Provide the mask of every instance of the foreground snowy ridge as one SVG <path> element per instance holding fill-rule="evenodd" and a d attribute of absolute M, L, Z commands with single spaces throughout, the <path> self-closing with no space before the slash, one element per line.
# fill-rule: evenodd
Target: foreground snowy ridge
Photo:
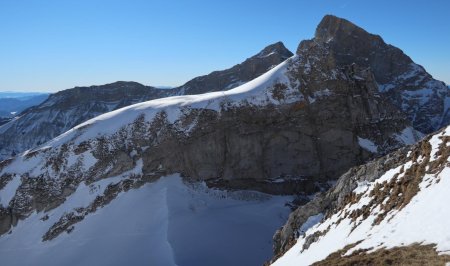
<path fill-rule="evenodd" d="M 393 251 L 401 248 L 406 252 L 413 249 L 419 249 L 418 259 L 425 259 L 425 250 L 438 252 L 425 263 L 436 263 L 436 261 L 450 261 L 450 238 L 448 229 L 450 218 L 450 212 L 447 205 L 450 200 L 450 165 L 449 161 L 450 147 L 450 126 L 433 135 L 428 137 L 420 143 L 406 155 L 405 163 L 395 168 L 387 170 L 384 175 L 373 181 L 358 181 L 358 187 L 349 194 L 340 206 L 328 212 L 323 220 L 310 228 L 300 236 L 295 245 L 272 265 L 309 265 L 320 262 L 319 265 L 324 265 L 351 260 L 360 262 L 381 250 Z M 396 259 L 391 255 L 391 261 Z"/>

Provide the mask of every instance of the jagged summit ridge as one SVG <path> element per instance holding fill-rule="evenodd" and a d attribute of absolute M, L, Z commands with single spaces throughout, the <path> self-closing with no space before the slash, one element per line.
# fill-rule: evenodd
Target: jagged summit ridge
<path fill-rule="evenodd" d="M 311 40 L 301 41 L 296 53 L 300 56 L 311 53 L 315 46 L 320 46 L 323 52 L 331 54 L 327 67 L 340 68 L 354 64 L 362 68 L 370 68 L 374 75 L 379 91 L 391 99 L 392 103 L 405 113 L 412 122 L 415 128 L 424 133 L 431 133 L 450 123 L 449 107 L 446 103 L 450 97 L 450 90 L 443 82 L 435 80 L 423 67 L 417 64 L 399 48 L 386 44 L 380 36 L 369 33 L 351 22 L 328 14 L 322 20 L 316 30 L 315 37 Z"/>
<path fill-rule="evenodd" d="M 275 53 L 282 55 L 282 57 L 287 59 L 293 55 L 285 46 L 283 42 L 280 41 L 273 44 L 267 46 L 259 53 L 255 56 L 267 56 L 272 54 Z"/>
<path fill-rule="evenodd" d="M 365 38 L 369 35 L 374 38 L 381 39 L 378 35 L 374 35 L 367 32 L 367 31 L 351 22 L 343 18 L 340 18 L 333 15 L 326 15 L 317 26 L 314 37 L 316 41 L 325 42 L 329 42 L 336 38 L 341 39 L 346 37 L 350 35 L 357 36 L 361 36 Z"/>

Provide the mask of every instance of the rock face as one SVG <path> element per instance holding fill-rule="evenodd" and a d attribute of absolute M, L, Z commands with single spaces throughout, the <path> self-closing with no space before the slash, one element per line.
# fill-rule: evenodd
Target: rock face
<path fill-rule="evenodd" d="M 450 90 L 443 82 L 433 79 L 431 75 L 427 73 L 423 67 L 415 63 L 399 49 L 384 42 L 380 36 L 371 34 L 347 20 L 330 15 L 326 15 L 317 27 L 314 39 L 301 44 L 296 52 L 300 54 L 305 45 L 312 45 L 311 42 L 326 46 L 333 57 L 337 66 L 344 66 L 354 63 L 363 68 L 369 67 L 373 73 L 380 93 L 385 94 L 397 107 L 405 112 L 415 128 L 424 133 L 430 133 L 450 123 L 450 115 L 448 102 L 450 101 Z"/>
<path fill-rule="evenodd" d="M 208 75 L 196 78 L 177 88 L 169 89 L 160 89 L 133 82 L 118 82 L 101 86 L 81 87 L 66 90 L 53 94 L 44 103 L 23 112 L 12 122 L 0 128 L 0 160 L 5 159 L 28 149 L 34 148 L 79 124 L 101 114 L 129 105 L 154 99 L 176 95 L 197 94 L 213 91 L 226 90 L 236 87 L 259 76 L 290 57 L 292 53 L 284 47 L 282 43 L 278 42 L 263 49 L 260 53 L 229 69 L 221 71 L 216 71 Z M 10 121 L 5 119 L 0 121 L 0 125 Z"/>

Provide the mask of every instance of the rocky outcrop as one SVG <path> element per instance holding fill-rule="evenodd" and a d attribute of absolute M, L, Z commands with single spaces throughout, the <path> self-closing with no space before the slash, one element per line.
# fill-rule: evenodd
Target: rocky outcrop
<path fill-rule="evenodd" d="M 219 178 L 227 180 L 236 179 L 266 179 L 282 177 L 287 180 L 289 176 L 310 178 L 316 182 L 321 181 L 325 182 L 336 177 L 352 165 L 359 165 L 376 155 L 360 147 L 358 137 L 370 139 L 379 146 L 379 154 L 402 146 L 392 136 L 406 128 L 408 124 L 402 115 L 384 99 L 378 95 L 370 73 L 365 71 L 359 73 L 357 80 L 345 71 L 328 73 L 317 70 L 313 70 L 306 75 L 297 73 L 305 73 L 304 64 L 316 65 L 308 57 L 292 61 L 288 71 L 292 80 L 302 80 L 297 87 L 302 99 L 289 104 L 263 107 L 246 106 L 237 108 L 229 108 L 218 113 L 210 111 L 203 111 L 202 115 L 195 118 L 198 123 L 187 139 L 173 138 L 160 141 L 156 147 L 157 152 L 150 150 L 144 154 L 144 165 L 152 165 L 156 161 L 175 172 L 182 172 L 188 176 L 202 179 Z M 336 80 L 328 80 L 328 91 L 323 91 L 322 82 L 316 81 L 323 75 L 336 73 Z M 277 83 L 269 90 L 272 95 L 282 86 Z M 312 69 L 324 69 L 320 65 Z M 189 114 L 186 119 L 193 120 Z M 311 50 L 311 56 L 317 55 Z M 173 153 L 176 148 L 179 152 Z"/>
<path fill-rule="evenodd" d="M 446 103 L 450 97 L 450 90 L 443 82 L 435 80 L 423 67 L 415 63 L 399 49 L 384 42 L 380 36 L 368 33 L 363 29 L 346 20 L 330 15 L 326 15 L 318 26 L 312 42 L 327 46 L 327 48 L 333 55 L 336 65 L 343 66 L 355 63 L 362 67 L 370 67 L 377 83 L 380 93 L 384 94 L 400 109 L 405 112 L 415 128 L 424 133 L 431 133 L 450 123 L 449 107 Z M 300 44 L 296 54 L 300 53 L 305 45 L 310 45 L 311 41 L 307 41 Z"/>
<path fill-rule="evenodd" d="M 231 89 L 251 80 L 266 72 L 273 67 L 284 61 L 293 54 L 286 49 L 282 43 L 278 42 L 263 49 L 260 53 L 229 69 L 213 72 L 208 75 L 195 78 L 180 87 L 171 89 L 160 89 L 133 82 L 117 82 L 100 86 L 78 87 L 58 92 L 50 96 L 46 101 L 39 105 L 26 110 L 10 123 L 10 119 L 0 120 L 0 124 L 7 124 L 0 128 L 0 160 L 16 155 L 28 149 L 36 147 L 81 123 L 99 115 L 108 112 L 133 104 L 154 99 L 177 95 L 196 94 Z"/>

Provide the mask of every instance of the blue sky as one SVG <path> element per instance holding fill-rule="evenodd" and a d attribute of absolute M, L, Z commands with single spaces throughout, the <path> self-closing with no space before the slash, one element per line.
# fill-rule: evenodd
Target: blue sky
<path fill-rule="evenodd" d="M 450 84 L 450 1 L 443 0 L 425 1 L 404 0 L 388 1 L 335 0 L 249 1 L 239 0 L 216 1 L 208 0 L 165 1 L 115 0 L 42 0 L 28 1 L 0 0 L 0 91 L 56 91 L 73 87 L 103 84 L 120 80 L 135 81 L 148 85 L 180 85 L 193 77 L 229 67 L 256 53 L 267 45 L 282 40 L 291 51 L 295 51 L 300 40 L 311 38 L 317 25 L 325 14 L 332 14 L 346 18 L 369 31 L 381 35 L 385 41 L 400 48 L 415 61 L 423 66 L 436 78 Z"/>

